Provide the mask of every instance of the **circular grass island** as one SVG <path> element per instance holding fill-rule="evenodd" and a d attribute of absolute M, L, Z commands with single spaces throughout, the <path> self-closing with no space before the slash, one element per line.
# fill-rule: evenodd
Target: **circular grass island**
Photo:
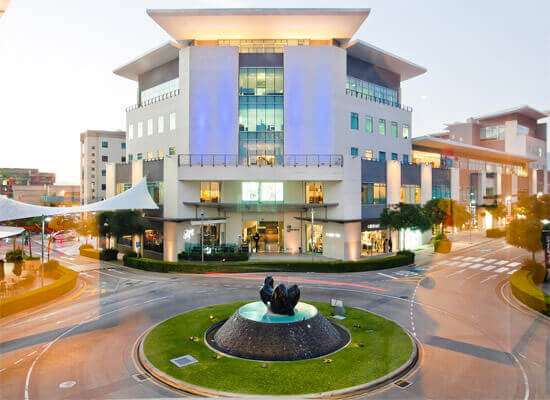
<path fill-rule="evenodd" d="M 372 388 L 398 378 L 408 371 L 416 362 L 417 348 L 413 338 L 399 325 L 380 316 L 356 308 L 346 307 L 345 320 L 335 320 L 330 317 L 333 308 L 327 303 L 308 302 L 332 322 L 336 322 L 349 331 L 351 339 L 348 345 L 333 353 L 322 357 L 305 360 L 276 362 L 256 361 L 226 356 L 213 350 L 205 341 L 205 334 L 212 326 L 230 318 L 235 311 L 249 302 L 235 302 L 193 310 L 167 320 L 153 327 L 141 342 L 138 350 L 140 362 L 150 374 L 167 384 L 192 393 L 208 396 L 223 396 L 228 394 L 263 395 L 271 396 L 316 394 L 318 398 L 329 392 L 339 391 L 343 394 Z M 169 360 L 189 354 L 199 362 L 179 368 Z"/>

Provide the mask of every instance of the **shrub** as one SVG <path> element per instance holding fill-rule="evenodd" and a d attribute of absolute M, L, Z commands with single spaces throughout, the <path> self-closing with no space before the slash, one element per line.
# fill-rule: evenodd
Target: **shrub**
<path fill-rule="evenodd" d="M 442 233 L 437 235 L 434 238 L 434 251 L 438 253 L 449 253 L 451 250 L 452 246 L 452 242 L 447 238 L 445 234 Z"/>
<path fill-rule="evenodd" d="M 118 250 L 114 249 L 104 249 L 100 251 L 99 255 L 99 259 L 101 260 L 108 261 L 117 260 L 118 254 Z"/>
<path fill-rule="evenodd" d="M 447 238 L 446 234 L 442 232 L 443 233 L 439 233 L 434 236 L 433 241 L 436 242 L 434 241 L 446 240 Z"/>
<path fill-rule="evenodd" d="M 537 311 L 543 312 L 547 312 L 548 308 L 544 294 L 544 293 L 535 283 L 533 277 L 534 273 L 526 269 L 520 269 L 511 275 L 510 279 L 511 289 L 514 296 L 520 301 L 529 307 Z"/>
<path fill-rule="evenodd" d="M 397 255 L 404 255 L 408 257 L 409 257 L 409 264 L 414 264 L 415 258 L 415 254 L 413 251 L 407 250 L 402 250 L 398 252 L 397 251 Z"/>
<path fill-rule="evenodd" d="M 506 229 L 498 228 L 494 228 L 496 229 L 487 229 L 486 232 L 486 237 L 491 238 L 498 238 L 505 237 L 506 235 Z"/>
<path fill-rule="evenodd" d="M 85 249 L 80 249 L 80 255 L 86 257 L 97 259 L 99 260 L 100 258 L 100 251 L 92 248 L 83 248 Z"/>
<path fill-rule="evenodd" d="M 123 264 L 126 265 L 127 265 L 127 262 L 128 258 L 137 258 L 138 256 L 138 255 L 135 251 L 131 250 L 129 251 L 127 251 L 123 256 Z"/>
<path fill-rule="evenodd" d="M 316 261 L 260 262 L 249 262 L 206 263 L 187 262 L 183 263 L 177 262 L 170 262 L 141 258 L 127 258 L 127 266 L 147 271 L 160 272 L 174 272 L 197 273 L 220 272 L 230 273 L 235 272 L 279 272 L 283 271 L 292 272 L 315 272 L 338 273 L 367 271 L 398 267 L 410 264 L 410 255 L 397 255 L 395 256 L 357 261 L 338 261 L 330 262 Z"/>
<path fill-rule="evenodd" d="M 93 249 L 93 246 L 89 244 L 82 244 L 79 248 L 79 250 L 88 249 Z"/>
<path fill-rule="evenodd" d="M 535 284 L 541 284 L 545 279 L 547 271 L 545 267 L 541 264 L 535 261 L 527 259 L 522 263 L 521 269 L 528 271 L 532 273 L 532 278 Z"/>
<path fill-rule="evenodd" d="M 246 261 L 250 258 L 248 252 L 240 252 L 236 253 L 232 252 L 223 252 L 225 253 L 204 254 L 204 261 Z M 201 261 L 201 253 L 191 252 L 183 252 L 178 255 L 178 260 L 186 260 Z"/>
<path fill-rule="evenodd" d="M 10 251 L 9 250 L 6 254 L 6 261 L 9 262 L 14 262 L 23 261 L 23 259 L 24 253 L 22 249 L 18 248 L 17 249 Z"/>

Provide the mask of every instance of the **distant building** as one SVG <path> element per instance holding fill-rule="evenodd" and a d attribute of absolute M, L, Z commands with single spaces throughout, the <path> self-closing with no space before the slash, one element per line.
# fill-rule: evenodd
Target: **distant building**
<path fill-rule="evenodd" d="M 46 185 L 54 185 L 56 177 L 55 173 L 41 172 L 37 169 L 25 168 L 0 168 L 0 195 L 10 198 L 13 198 L 13 186 L 20 185 L 33 186 L 37 185 L 41 186 Z"/>
<path fill-rule="evenodd" d="M 22 202 L 35 205 L 56 206 L 74 206 L 80 204 L 80 187 L 77 185 L 13 185 L 13 199 Z"/>
<path fill-rule="evenodd" d="M 81 150 L 81 174 L 80 197 L 82 205 L 105 199 L 106 187 L 106 163 L 113 163 L 126 162 L 126 133 L 123 131 L 112 131 L 88 130 L 80 134 Z"/>

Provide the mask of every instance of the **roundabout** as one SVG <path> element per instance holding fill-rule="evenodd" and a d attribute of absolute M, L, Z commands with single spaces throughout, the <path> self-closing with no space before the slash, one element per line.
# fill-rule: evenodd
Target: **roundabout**
<path fill-rule="evenodd" d="M 345 319 L 336 322 L 331 316 L 332 307 L 326 303 L 309 302 L 296 304 L 297 321 L 289 322 L 290 316 L 257 314 L 262 302 L 235 302 L 196 309 L 176 316 L 158 324 L 147 331 L 139 346 L 138 357 L 141 364 L 152 376 L 166 384 L 184 391 L 205 396 L 227 397 L 247 395 L 325 397 L 337 395 L 344 396 L 367 391 L 398 379 L 413 367 L 417 359 L 418 353 L 416 342 L 405 330 L 395 323 L 382 317 L 357 308 L 346 307 Z M 293 332 L 287 338 L 298 336 L 305 331 L 305 336 L 296 342 L 301 350 L 311 336 L 320 347 L 327 328 L 330 334 L 336 334 L 341 341 L 334 348 L 326 347 L 321 356 L 306 349 L 309 358 L 295 361 L 276 361 L 282 348 L 286 349 L 293 344 L 277 342 L 276 338 L 287 326 Z M 233 342 L 238 345 L 252 342 L 257 347 L 262 345 L 260 338 L 264 338 L 264 349 L 270 349 L 273 355 L 271 361 L 261 360 L 244 359 L 220 350 L 221 345 L 212 340 L 221 329 L 233 329 L 234 325 L 226 326 L 227 321 L 238 321 L 234 337 L 240 339 Z M 267 322 L 264 330 L 260 327 L 256 338 L 248 323 L 258 319 L 273 318 L 285 321 Z M 170 361 L 188 355 L 198 362 L 180 368 Z M 249 331 L 245 338 L 238 326 L 249 316 L 253 317 L 245 325 Z"/>

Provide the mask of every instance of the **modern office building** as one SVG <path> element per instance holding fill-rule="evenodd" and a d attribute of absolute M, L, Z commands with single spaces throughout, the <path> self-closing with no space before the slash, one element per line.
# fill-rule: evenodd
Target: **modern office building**
<path fill-rule="evenodd" d="M 107 197 L 120 193 L 147 176 L 151 193 L 161 206 L 161 211 L 147 216 L 150 226 L 144 244 L 145 250 L 154 250 L 167 260 L 176 260 L 177 254 L 199 243 L 201 221 L 205 223 L 204 236 L 207 247 L 229 244 L 255 246 L 251 237 L 259 232 L 258 251 L 298 253 L 312 250 L 336 259 L 358 259 L 362 253 L 381 251 L 388 232 L 379 223 L 379 214 L 386 205 L 401 202 L 420 203 L 432 199 L 432 181 L 438 179 L 449 186 L 450 170 L 411 163 L 412 110 L 401 103 L 402 82 L 425 73 L 425 69 L 353 36 L 369 15 L 369 9 L 226 9 L 222 10 L 149 10 L 148 15 L 174 39 L 116 69 L 115 74 L 136 81 L 138 89 L 137 104 L 126 109 L 127 131 L 127 162 L 107 165 Z"/>
<path fill-rule="evenodd" d="M 81 203 L 85 204 L 98 201 L 105 199 L 106 189 L 106 165 L 110 162 L 126 162 L 126 133 L 123 131 L 88 130 L 80 134 L 81 150 L 81 174 L 80 195 Z"/>
<path fill-rule="evenodd" d="M 37 169 L 23 168 L 0 168 L 0 195 L 4 196 L 8 198 L 13 198 L 13 189 L 15 185 L 36 186 L 52 185 L 55 183 L 56 177 L 55 173 L 41 172 Z"/>
<path fill-rule="evenodd" d="M 13 199 L 22 202 L 35 205 L 56 206 L 76 206 L 80 204 L 80 186 L 76 185 L 13 185 Z"/>

